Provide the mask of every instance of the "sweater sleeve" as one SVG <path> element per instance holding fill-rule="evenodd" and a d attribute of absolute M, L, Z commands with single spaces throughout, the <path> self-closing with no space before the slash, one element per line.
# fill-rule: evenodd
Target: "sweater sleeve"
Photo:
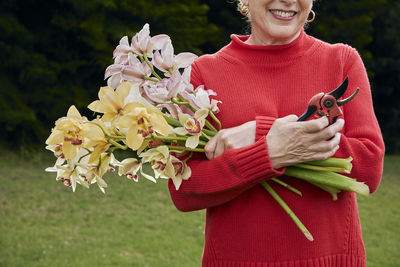
<path fill-rule="evenodd" d="M 273 123 L 273 118 L 265 117 L 260 116 L 258 120 L 258 136 L 255 143 L 249 146 L 237 149 L 228 150 L 215 159 L 209 160 L 201 153 L 196 153 L 188 163 L 191 170 L 191 177 L 182 183 L 178 191 L 170 180 L 168 185 L 171 197 L 176 207 L 182 211 L 190 211 L 202 209 L 222 204 L 233 199 L 248 189 L 267 179 L 280 176 L 284 173 L 284 168 L 277 170 L 272 167 L 270 161 L 266 142 L 266 138 L 260 138 L 265 135 Z M 191 82 L 195 88 L 203 83 L 196 66 L 196 64 L 192 64 Z"/>
<path fill-rule="evenodd" d="M 343 106 L 345 125 L 339 146 L 340 148 L 335 156 L 344 157 L 353 156 L 353 168 L 350 176 L 357 179 L 358 181 L 365 182 L 369 187 L 372 194 L 377 188 L 381 180 L 383 168 L 383 161 L 385 149 L 380 129 L 374 112 L 370 87 L 366 70 L 360 57 L 357 51 L 353 48 L 349 48 L 344 74 L 349 77 L 349 86 L 344 98 L 352 94 L 357 87 L 360 89 L 358 95 L 351 101 Z"/>
<path fill-rule="evenodd" d="M 176 190 L 171 180 L 169 182 L 169 190 L 173 201 L 176 207 L 182 211 L 191 211 L 210 207 L 222 204 L 234 198 L 246 190 L 269 178 L 277 177 L 283 174 L 285 169 L 275 170 L 270 164 L 266 142 L 266 138 L 262 138 L 253 144 L 243 148 L 227 150 L 221 155 L 212 160 L 207 160 L 203 154 L 196 154 L 195 158 L 191 159 L 188 164 L 191 169 L 191 177 L 182 183 L 180 189 Z"/>
<path fill-rule="evenodd" d="M 262 116 L 258 115 L 260 116 L 256 116 L 255 121 L 256 119 L 256 130 L 255 139 L 256 141 L 260 139 L 261 137 L 265 137 L 268 133 L 270 129 L 276 118 L 271 117 L 267 116 Z"/>

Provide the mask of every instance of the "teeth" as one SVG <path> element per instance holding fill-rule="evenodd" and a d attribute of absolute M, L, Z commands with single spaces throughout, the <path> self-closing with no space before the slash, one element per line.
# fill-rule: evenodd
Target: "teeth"
<path fill-rule="evenodd" d="M 288 12 L 277 10 L 271 10 L 269 11 L 275 15 L 286 18 L 291 17 L 295 15 L 295 12 Z"/>

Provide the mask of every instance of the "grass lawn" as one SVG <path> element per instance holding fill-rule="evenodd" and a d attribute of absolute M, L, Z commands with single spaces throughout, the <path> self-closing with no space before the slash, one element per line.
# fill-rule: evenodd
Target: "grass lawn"
<path fill-rule="evenodd" d="M 109 187 L 105 196 L 94 186 L 89 190 L 79 186 L 76 193 L 72 193 L 70 189 L 55 181 L 55 173 L 45 173 L 44 169 L 54 163 L 50 153 L 19 155 L 2 151 L 0 157 L 0 266 L 181 266 L 200 266 L 204 231 L 204 211 L 188 213 L 181 213 L 175 209 L 170 199 L 164 180 L 155 185 L 145 179 L 138 183 L 112 175 L 107 179 Z M 400 266 L 400 178 L 400 156 L 387 156 L 385 163 L 385 172 L 381 186 L 377 192 L 369 198 L 361 197 L 359 201 L 360 213 L 367 252 L 368 266 Z"/>

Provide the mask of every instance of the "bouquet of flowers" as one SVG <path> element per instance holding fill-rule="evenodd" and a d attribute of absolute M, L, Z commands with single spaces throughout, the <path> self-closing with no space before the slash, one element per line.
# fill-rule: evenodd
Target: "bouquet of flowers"
<path fill-rule="evenodd" d="M 114 63 L 105 70 L 107 86 L 101 87 L 98 94 L 99 99 L 89 104 L 88 108 L 99 114 L 95 119 L 90 120 L 80 114 L 74 105 L 70 107 L 66 116 L 57 120 L 46 142 L 47 148 L 53 152 L 57 159 L 54 166 L 45 170 L 57 173 L 56 179 L 75 190 L 77 183 L 87 188 L 95 182 L 104 194 L 107 184 L 103 178 L 105 174 L 118 168 L 118 174 L 138 182 L 139 175 L 155 183 L 159 178 L 172 179 L 177 191 L 183 180 L 188 180 L 192 174 L 187 162 L 194 153 L 204 153 L 204 148 L 207 143 L 221 128 L 221 124 L 215 115 L 219 112 L 218 106 L 221 102 L 211 98 L 217 93 L 202 86 L 194 88 L 190 81 L 191 64 L 198 57 L 191 53 L 181 53 L 176 56 L 169 36 L 163 34 L 151 37 L 148 23 L 132 38 L 130 44 L 127 36 L 122 38 L 113 53 Z M 368 195 L 370 191 L 366 185 L 338 173 L 351 173 L 351 159 L 332 159 L 303 163 L 287 168 L 286 175 L 307 181 L 331 194 L 335 200 L 341 189 Z M 313 240 L 312 236 L 292 211 L 267 182 L 261 183 L 289 215 L 309 240 Z M 128 149 L 136 153 L 133 157 L 117 160 L 114 155 L 114 151 Z M 276 177 L 272 181 L 300 195 L 299 191 Z M 145 173 L 147 169 L 151 169 L 151 173 Z M 146 164 L 152 168 L 143 168 Z"/>

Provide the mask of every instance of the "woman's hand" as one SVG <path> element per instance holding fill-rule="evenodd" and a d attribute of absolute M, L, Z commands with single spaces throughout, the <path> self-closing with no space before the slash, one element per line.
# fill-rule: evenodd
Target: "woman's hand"
<path fill-rule="evenodd" d="M 343 128 L 344 120 L 340 119 L 330 126 L 327 117 L 303 122 L 297 122 L 298 117 L 295 115 L 289 115 L 275 121 L 266 137 L 269 155 L 272 166 L 276 169 L 308 161 L 317 160 L 323 160 L 333 156 L 339 147 L 340 135 L 339 131 Z"/>
<path fill-rule="evenodd" d="M 256 125 L 256 121 L 250 121 L 239 126 L 221 130 L 209 141 L 205 147 L 205 153 L 208 159 L 212 159 L 219 156 L 226 150 L 239 148 L 247 146 L 253 144 L 255 141 Z"/>

